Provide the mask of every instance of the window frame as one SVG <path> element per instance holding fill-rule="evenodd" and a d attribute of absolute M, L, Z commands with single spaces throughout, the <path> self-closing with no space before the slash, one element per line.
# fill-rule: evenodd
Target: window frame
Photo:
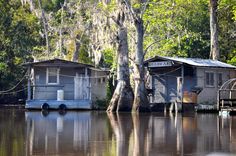
<path fill-rule="evenodd" d="M 211 88 L 215 87 L 215 72 L 211 71 L 205 71 L 205 87 Z M 207 74 L 213 74 L 213 84 L 212 85 L 207 83 Z M 210 77 L 209 78 L 209 82 L 211 82 Z"/>
<path fill-rule="evenodd" d="M 59 78 L 60 68 L 56 67 L 47 67 L 46 72 L 46 84 L 49 85 L 57 85 L 61 82 L 59 82 Z M 57 81 L 58 82 L 54 83 L 49 82 L 49 69 L 51 68 L 55 68 L 57 71 L 56 75 L 57 79 Z"/>

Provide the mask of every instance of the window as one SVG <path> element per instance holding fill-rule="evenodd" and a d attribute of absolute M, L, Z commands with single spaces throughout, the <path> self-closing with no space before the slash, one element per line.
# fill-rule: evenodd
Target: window
<path fill-rule="evenodd" d="M 214 87 L 214 73 L 212 72 L 206 72 L 206 77 L 205 82 L 206 80 L 206 86 L 209 87 Z"/>
<path fill-rule="evenodd" d="M 222 73 L 218 73 L 217 77 L 218 79 L 217 83 L 218 81 L 218 87 L 222 86 L 223 82 Z"/>
<path fill-rule="evenodd" d="M 59 68 L 47 68 L 47 72 L 46 83 L 49 84 L 59 84 Z"/>
<path fill-rule="evenodd" d="M 101 77 L 103 78 L 100 78 L 100 82 L 101 84 L 106 82 L 106 78 L 105 77 Z"/>

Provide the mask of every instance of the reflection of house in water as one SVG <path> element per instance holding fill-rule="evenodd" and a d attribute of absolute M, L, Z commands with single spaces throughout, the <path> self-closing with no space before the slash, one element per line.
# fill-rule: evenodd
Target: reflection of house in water
<path fill-rule="evenodd" d="M 58 112 L 52 112 L 46 117 L 42 116 L 40 112 L 26 112 L 28 145 L 27 143 L 27 150 L 28 154 L 32 155 L 40 153 L 41 154 L 45 154 L 66 153 L 72 151 L 80 151 L 84 151 L 88 148 L 88 144 L 89 136 L 91 128 L 90 117 L 90 112 L 84 112 L 76 113 L 78 112 L 69 113 L 64 116 L 59 115 Z"/>
<path fill-rule="evenodd" d="M 233 131 L 236 131 L 236 117 L 220 117 L 216 114 L 192 114 L 188 115 L 184 114 L 172 114 L 168 115 L 158 114 L 111 114 L 107 116 L 107 113 L 84 111 L 78 112 L 69 112 L 65 115 L 61 115 L 57 112 L 50 112 L 47 116 L 43 116 L 40 112 L 27 112 L 25 113 L 27 125 L 26 151 L 26 155 L 79 155 L 77 156 L 86 155 L 96 156 L 101 155 L 116 155 L 120 156 L 131 155 L 147 155 L 151 156 L 160 155 L 205 155 L 213 151 L 232 152 L 236 153 L 236 136 Z"/>
<path fill-rule="evenodd" d="M 180 116 L 166 117 L 154 115 L 150 118 L 150 124 L 148 132 L 148 137 L 151 138 L 149 147 L 150 149 L 146 150 L 150 152 L 146 155 L 156 155 L 158 152 L 158 155 L 205 155 L 211 152 L 221 152 L 236 153 L 236 136 L 234 132 L 236 129 L 236 124 L 232 121 L 236 121 L 236 118 L 232 117 L 226 118 L 222 118 L 214 114 L 199 114 L 195 116 Z"/>
<path fill-rule="evenodd" d="M 217 115 L 215 114 L 203 114 L 205 115 L 198 114 L 197 119 L 198 128 L 197 147 L 197 151 L 199 152 L 210 151 L 214 151 L 220 148 L 219 138 L 218 125 Z"/>
<path fill-rule="evenodd" d="M 235 134 L 236 128 L 236 117 L 234 116 L 226 116 L 228 117 L 220 116 L 222 117 L 218 117 L 219 126 L 218 124 L 219 130 L 218 129 L 219 135 L 219 140 L 222 142 L 227 143 L 220 146 L 225 149 L 229 149 L 226 151 L 234 151 L 232 152 L 236 153 L 236 132 Z"/>
<path fill-rule="evenodd" d="M 27 143 L 26 148 L 27 155 L 34 155 L 55 154 L 62 155 L 69 154 L 86 155 L 89 153 L 97 152 L 101 152 L 105 148 L 100 144 L 95 145 L 93 142 L 97 142 L 104 139 L 106 140 L 108 132 L 104 118 L 101 120 L 97 120 L 96 115 L 90 115 L 94 112 L 86 112 L 70 112 L 62 116 L 57 112 L 51 112 L 45 117 L 39 112 L 26 112 L 27 128 Z M 93 130 L 98 128 L 99 130 L 99 134 Z M 101 118 L 101 114 L 98 116 Z M 91 123 L 97 123 L 93 125 Z M 92 131 L 94 132 L 92 136 Z M 98 137 L 101 136 L 101 138 Z"/>
<path fill-rule="evenodd" d="M 155 155 L 155 153 L 157 153 L 161 155 L 182 155 L 186 153 L 192 153 L 196 146 L 196 142 L 192 141 L 197 139 L 196 138 L 196 121 L 194 118 L 190 117 L 186 117 L 182 118 L 182 116 L 170 116 L 162 117 L 164 116 L 153 115 L 151 119 L 151 126 L 152 128 L 149 135 L 152 139 L 151 144 L 151 149 L 149 155 Z"/>

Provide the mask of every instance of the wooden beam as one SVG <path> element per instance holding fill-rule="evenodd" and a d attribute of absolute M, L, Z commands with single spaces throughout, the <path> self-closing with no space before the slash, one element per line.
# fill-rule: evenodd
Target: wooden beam
<path fill-rule="evenodd" d="M 184 65 L 182 63 L 181 67 L 181 71 L 182 83 L 182 87 L 181 90 L 182 88 L 181 93 L 181 102 L 183 105 L 183 95 L 184 81 Z"/>
<path fill-rule="evenodd" d="M 219 112 L 220 108 L 220 90 L 218 90 L 217 95 L 217 109 Z"/>

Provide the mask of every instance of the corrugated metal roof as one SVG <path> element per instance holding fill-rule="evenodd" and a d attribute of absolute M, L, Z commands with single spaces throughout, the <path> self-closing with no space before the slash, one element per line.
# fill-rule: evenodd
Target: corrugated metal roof
<path fill-rule="evenodd" d="M 231 65 L 220 61 L 208 59 L 192 58 L 188 58 L 172 57 L 163 57 L 157 56 L 159 57 L 155 57 L 152 59 L 150 59 L 150 61 L 154 61 L 155 59 L 159 59 L 175 61 L 182 63 L 188 64 L 193 66 L 204 67 L 213 67 L 228 68 L 232 68 L 236 69 L 236 66 Z M 149 62 L 148 59 L 147 61 Z"/>
<path fill-rule="evenodd" d="M 55 62 L 59 63 L 59 65 L 63 66 L 63 62 L 64 63 L 68 65 L 83 66 L 94 67 L 93 65 L 81 63 L 70 61 L 56 58 L 55 59 L 43 60 L 34 62 L 30 62 L 23 64 L 24 66 L 33 65 L 38 65 L 46 63 L 55 63 Z"/>

